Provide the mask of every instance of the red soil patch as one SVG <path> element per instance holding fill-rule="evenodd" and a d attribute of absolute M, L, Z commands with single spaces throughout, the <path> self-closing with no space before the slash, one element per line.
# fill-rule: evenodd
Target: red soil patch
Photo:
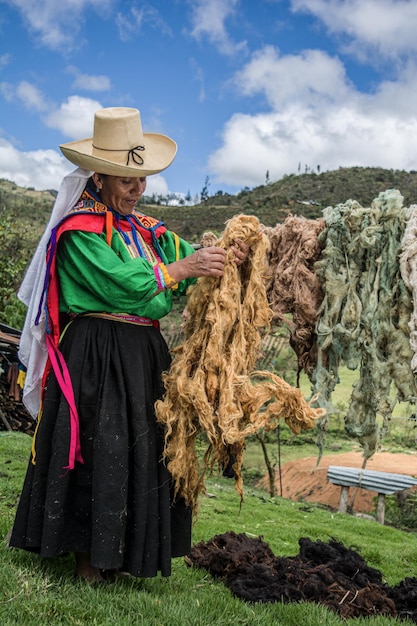
<path fill-rule="evenodd" d="M 330 465 L 360 468 L 363 463 L 362 451 L 331 455 L 324 455 L 318 467 L 316 468 L 317 457 L 311 457 L 303 458 L 285 463 L 282 467 L 282 495 L 280 491 L 280 483 L 278 473 L 276 475 L 276 482 L 277 494 L 294 501 L 301 501 L 321 503 L 337 510 L 339 506 L 340 494 L 340 487 L 329 483 L 327 479 L 327 470 Z M 377 452 L 372 458 L 367 461 L 365 469 L 417 476 L 417 453 L 404 454 L 398 453 Z M 375 509 L 374 499 L 378 493 L 362 489 L 350 488 L 348 504 L 351 505 L 354 496 L 353 511 L 371 514 Z M 266 477 L 261 482 L 264 489 L 269 485 Z"/>

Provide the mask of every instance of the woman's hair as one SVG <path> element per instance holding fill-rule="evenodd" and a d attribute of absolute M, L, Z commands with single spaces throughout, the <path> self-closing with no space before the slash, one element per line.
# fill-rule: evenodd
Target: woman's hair
<path fill-rule="evenodd" d="M 90 177 L 87 182 L 85 189 L 96 193 L 97 192 L 97 188 L 95 183 L 94 182 L 92 177 Z M 105 178 L 107 177 L 107 174 L 100 174 L 100 177 Z"/>

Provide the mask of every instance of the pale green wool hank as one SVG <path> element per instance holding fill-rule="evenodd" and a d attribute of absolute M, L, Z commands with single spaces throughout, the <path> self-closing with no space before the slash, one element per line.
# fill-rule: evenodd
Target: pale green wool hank
<path fill-rule="evenodd" d="M 393 408 L 397 401 L 414 402 L 416 395 L 415 379 L 410 366 L 412 355 L 408 324 L 412 310 L 411 295 L 401 275 L 399 257 L 407 219 L 407 211 L 402 205 L 403 199 L 398 190 L 387 190 L 379 195 L 367 209 L 352 201 L 326 208 L 323 213 L 327 228 L 319 235 L 323 243 L 322 258 L 315 265 L 316 272 L 322 282 L 324 297 L 317 326 L 318 362 L 312 377 L 313 393 L 319 393 L 319 404 L 329 411 L 331 395 L 339 379 L 339 368 L 342 363 L 352 370 L 359 368 L 360 375 L 354 387 L 345 419 L 345 427 L 348 434 L 358 439 L 363 447 L 365 459 L 370 458 L 377 448 L 380 436 L 377 416 L 381 416 L 383 433 L 388 430 Z M 319 424 L 320 433 L 318 442 L 322 452 L 328 415 Z"/>
<path fill-rule="evenodd" d="M 413 311 L 408 325 L 410 332 L 410 344 L 413 354 L 411 362 L 411 367 L 413 372 L 417 372 L 417 205 L 411 205 L 408 210 L 407 215 L 407 223 L 402 242 L 402 251 L 400 257 L 400 265 L 402 277 L 406 285 L 412 294 L 413 304 Z"/>

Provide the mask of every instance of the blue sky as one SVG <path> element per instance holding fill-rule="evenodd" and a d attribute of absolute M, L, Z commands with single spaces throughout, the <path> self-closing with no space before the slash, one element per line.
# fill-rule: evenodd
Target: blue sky
<path fill-rule="evenodd" d="M 35 189 L 57 189 L 62 177 L 73 168 L 59 152 L 59 143 L 91 136 L 94 111 L 106 106 L 128 106 L 140 109 L 144 131 L 168 133 L 178 144 L 178 154 L 172 166 L 160 175 L 148 178 L 148 193 L 188 192 L 197 197 L 209 176 L 209 193 L 238 191 L 266 183 L 267 172 L 271 181 L 308 168 L 323 171 L 345 166 L 379 166 L 396 169 L 417 170 L 417 1 L 409 0 L 135 0 L 0 0 L 0 176 Z"/>

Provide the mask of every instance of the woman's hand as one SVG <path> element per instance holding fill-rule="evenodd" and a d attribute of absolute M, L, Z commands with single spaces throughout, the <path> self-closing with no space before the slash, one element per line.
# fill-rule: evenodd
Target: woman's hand
<path fill-rule="evenodd" d="M 226 251 L 221 248 L 212 246 L 198 249 L 192 254 L 181 260 L 171 263 L 166 266 L 168 273 L 178 282 L 186 278 L 206 276 L 222 276 L 226 260 Z"/>
<path fill-rule="evenodd" d="M 248 257 L 250 249 L 250 246 L 240 239 L 236 239 L 233 246 L 231 248 L 235 255 L 235 261 L 238 266 L 242 265 Z"/>
<path fill-rule="evenodd" d="M 203 247 L 184 259 L 171 263 L 166 266 L 168 272 L 173 279 L 177 282 L 186 278 L 206 276 L 222 276 L 227 256 L 226 250 L 215 246 Z M 238 266 L 242 265 L 247 258 L 250 250 L 250 246 L 241 240 L 237 239 L 231 247 L 234 254 L 235 261 Z"/>

